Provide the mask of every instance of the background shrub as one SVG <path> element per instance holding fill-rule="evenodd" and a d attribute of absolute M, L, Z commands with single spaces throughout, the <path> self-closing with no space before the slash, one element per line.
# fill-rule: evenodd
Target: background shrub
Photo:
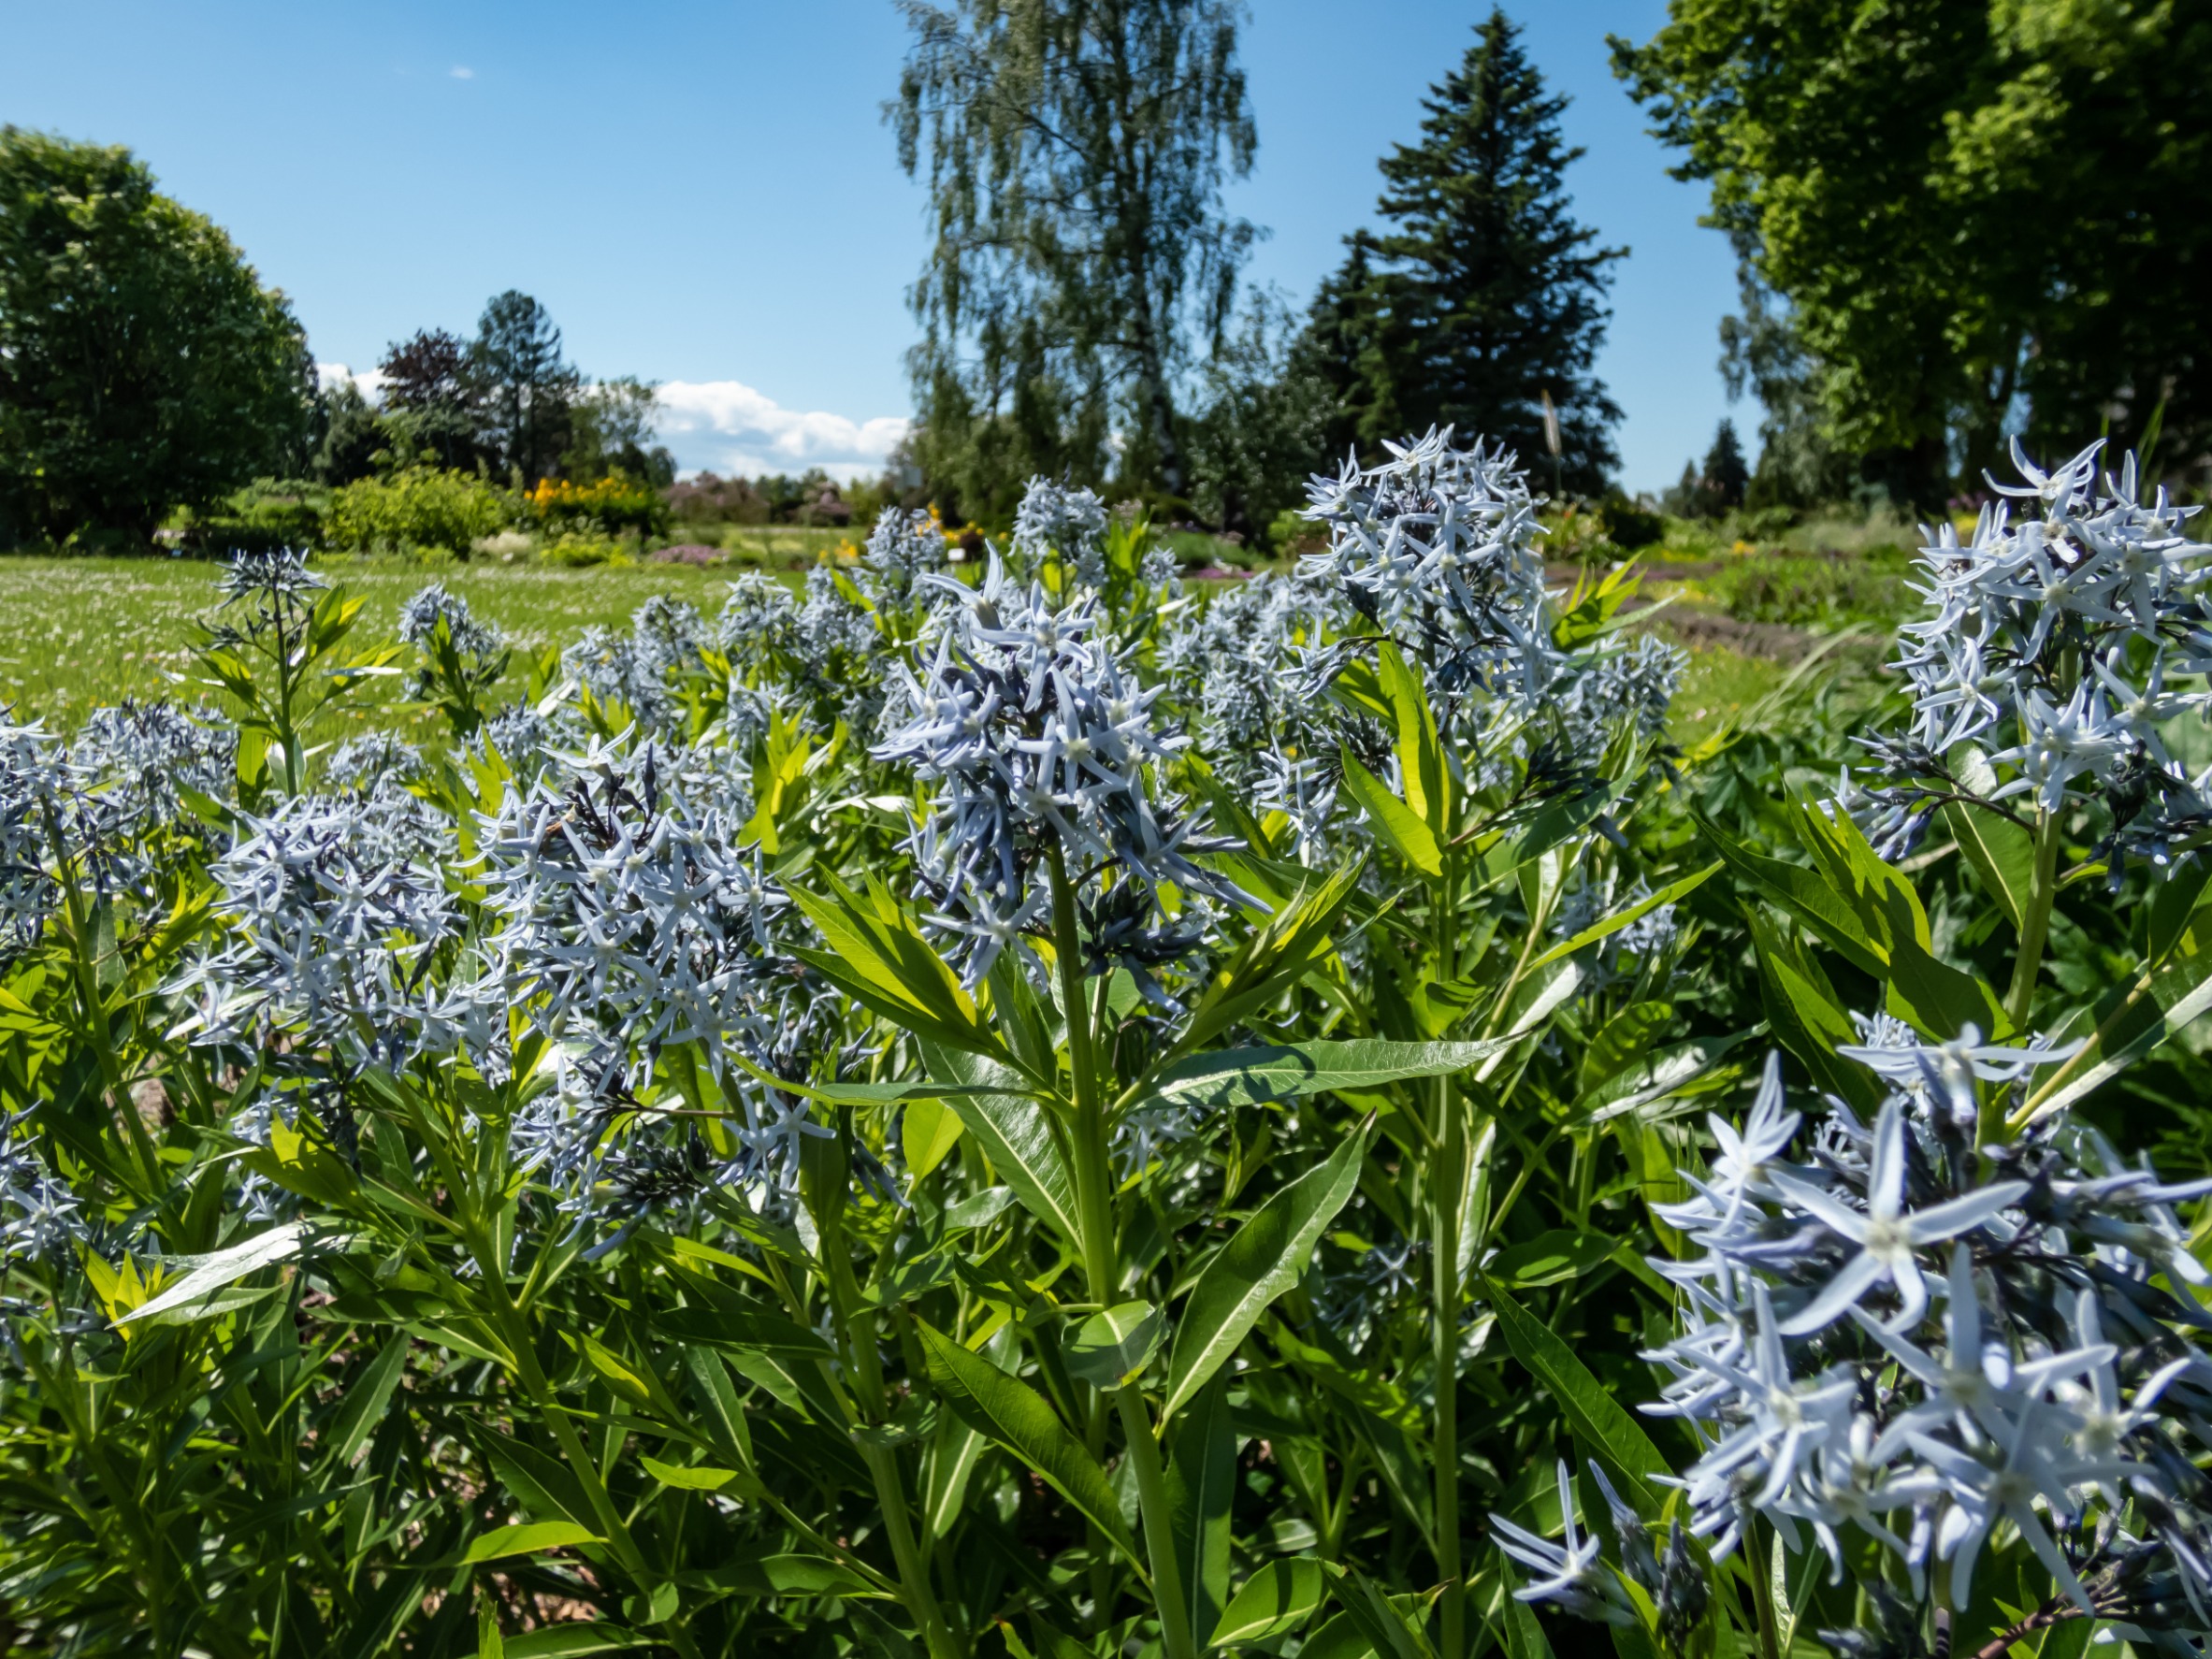
<path fill-rule="evenodd" d="M 503 528 L 513 515 L 508 498 L 482 477 L 455 470 L 420 467 L 405 469 L 388 477 L 363 479 L 333 492 L 326 530 L 333 546 L 363 552 L 441 549 L 466 558 L 473 541 Z"/>
<path fill-rule="evenodd" d="M 1728 565 L 1707 584 L 1712 595 L 1730 615 L 1742 621 L 1800 627 L 1837 626 L 1856 619 L 1893 621 L 1908 613 L 1913 597 L 1899 570 L 1861 559 L 1818 555 L 1757 555 Z"/>

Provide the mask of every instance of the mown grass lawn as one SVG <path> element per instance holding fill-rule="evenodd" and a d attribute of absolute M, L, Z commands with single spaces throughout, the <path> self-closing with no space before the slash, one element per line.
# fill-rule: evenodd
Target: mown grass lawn
<path fill-rule="evenodd" d="M 22 719 L 43 718 L 53 730 L 69 730 L 92 709 L 131 699 L 198 700 L 190 648 L 198 621 L 216 615 L 216 566 L 184 559 L 0 558 L 0 698 Z M 737 565 L 701 568 L 671 563 L 580 569 L 477 562 L 432 569 L 390 561 L 331 559 L 319 564 L 325 578 L 367 598 L 356 638 L 365 643 L 391 638 L 404 600 L 426 583 L 439 580 L 466 598 L 475 613 L 498 625 L 518 646 L 511 677 L 519 683 L 526 656 L 568 641 L 587 625 L 625 626 L 636 606 L 656 593 L 688 600 L 710 617 L 718 610 Z M 1693 646 L 1691 669 L 1675 704 L 1675 741 L 1690 745 L 1778 685 L 1788 665 L 1715 646 Z M 419 740 L 435 742 L 441 729 L 434 714 L 406 705 L 400 678 L 372 685 L 316 737 L 325 742 L 370 727 L 396 728 Z"/>
<path fill-rule="evenodd" d="M 23 557 L 0 559 L 0 700 L 13 705 L 19 718 L 43 718 L 57 731 L 74 728 L 90 709 L 132 698 L 196 700 L 191 649 L 197 621 L 215 616 L 217 567 L 206 562 L 167 559 L 65 559 Z M 430 581 L 441 581 L 517 643 L 516 676 L 525 655 L 564 642 L 590 624 L 622 626 L 647 597 L 659 593 L 687 600 L 711 616 L 719 608 L 734 569 L 662 564 L 573 569 L 474 563 L 430 569 L 393 562 L 319 560 L 321 573 L 368 600 L 354 637 L 365 642 L 391 639 L 404 600 Z M 435 726 L 435 715 L 394 706 L 401 687 L 396 679 L 371 688 L 345 717 L 358 725 Z"/>

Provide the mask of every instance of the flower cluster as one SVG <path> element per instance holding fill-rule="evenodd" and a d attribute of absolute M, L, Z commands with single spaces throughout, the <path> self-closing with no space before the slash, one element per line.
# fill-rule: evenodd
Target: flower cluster
<path fill-rule="evenodd" d="M 1501 1551 L 1539 1576 L 1513 1594 L 1521 1602 L 1551 1604 L 1576 1617 L 1631 1629 L 1641 1622 L 1623 1580 L 1639 1585 L 1652 1605 L 1670 1651 L 1678 1652 L 1705 1612 L 1709 1598 L 1704 1574 L 1679 1521 L 1671 1522 L 1664 1551 L 1655 1551 L 1643 1517 L 1623 1500 L 1596 1462 L 1587 1470 L 1603 1497 L 1621 1567 L 1617 1575 L 1600 1561 L 1601 1540 L 1578 1530 L 1572 1479 L 1565 1461 L 1559 1462 L 1556 1479 L 1565 1537 L 1556 1545 L 1501 1517 L 1492 1517 Z"/>
<path fill-rule="evenodd" d="M 745 570 L 727 584 L 728 596 L 716 622 L 716 643 L 734 665 L 758 665 L 791 648 L 799 606 L 788 587 L 760 570 Z"/>
<path fill-rule="evenodd" d="M 32 1111 L 28 1108 L 13 1114 L 0 1113 L 0 1269 L 13 1264 L 17 1257 L 39 1257 L 64 1245 L 82 1240 L 88 1233 L 79 1199 L 66 1184 L 54 1176 L 22 1132 Z"/>
<path fill-rule="evenodd" d="M 1966 794 L 1991 803 L 2016 798 L 2055 814 L 2072 799 L 2096 800 L 2109 814 L 2113 846 L 2161 865 L 2212 825 L 2212 777 L 2190 777 L 2167 748 L 2161 730 L 2181 714 L 2212 712 L 2212 690 L 2167 685 L 2168 675 L 2202 675 L 2212 656 L 2205 584 L 2211 549 L 2185 539 L 2180 528 L 2196 509 L 2170 505 L 2162 488 L 2143 501 L 2132 454 L 2099 486 L 2100 441 L 2047 474 L 2029 461 L 2015 440 L 2013 454 L 2025 484 L 1992 484 L 2006 500 L 1983 509 L 1968 543 L 1947 524 L 1929 533 L 1921 562 L 1930 613 L 1903 628 L 1900 658 L 1916 705 L 1908 731 L 1869 743 L 1878 765 L 1864 781 L 1845 780 L 1844 798 L 1886 858 L 1911 851 L 1944 801 Z M 1976 774 L 1995 767 L 2011 773 L 2002 783 Z M 1960 757 L 1962 744 L 1988 752 Z"/>
<path fill-rule="evenodd" d="M 167 702 L 125 702 L 90 712 L 71 745 L 72 761 L 99 790 L 117 816 L 137 833 L 187 820 L 184 791 L 219 802 L 230 796 L 236 776 L 237 734 L 210 709 L 184 710 Z"/>
<path fill-rule="evenodd" d="M 479 998 L 442 1007 L 426 981 L 431 958 L 460 934 L 463 920 L 441 873 L 455 851 L 446 821 L 401 791 L 384 789 L 358 797 L 300 796 L 264 818 L 249 820 L 248 832 L 210 868 L 227 936 L 178 974 L 167 989 L 191 1009 L 176 1031 L 196 1043 L 225 1045 L 289 1057 L 307 1069 L 333 1063 L 342 1076 L 372 1063 L 391 1068 L 453 1046 L 461 1030 L 480 1027 L 488 1017 Z"/>
<path fill-rule="evenodd" d="M 1073 574 L 1076 585 L 1095 589 L 1105 585 L 1104 541 L 1108 517 L 1102 499 L 1089 488 L 1054 483 L 1039 475 L 1029 480 L 1019 501 L 1005 560 L 1018 580 L 1030 580 L 1056 556 Z"/>
<path fill-rule="evenodd" d="M 672 677 L 699 664 L 701 650 L 710 637 L 705 621 L 690 604 L 656 594 L 636 610 L 627 635 L 598 626 L 586 628 L 562 654 L 562 669 L 602 701 L 620 704 L 647 730 L 664 731 L 677 719 L 680 705 L 672 685 Z"/>
<path fill-rule="evenodd" d="M 2172 1206 L 2212 1191 L 2212 1182 L 2175 1186 L 2123 1161 L 2095 1130 L 2057 1115 L 2008 1143 L 1975 1138 L 1977 1125 L 2041 1066 L 2073 1052 L 2046 1043 L 1988 1046 L 1971 1026 L 1953 1041 L 1929 1044 L 1887 1016 L 1861 1021 L 1867 1042 L 1842 1050 L 1889 1086 L 1871 1125 L 1836 1101 L 1810 1134 L 1786 1103 L 1774 1061 L 1742 1128 L 1712 1120 L 1718 1153 L 1689 1201 L 1661 1211 L 1700 1254 L 1653 1265 L 1679 1288 L 1682 1333 L 1648 1358 L 1672 1376 L 1650 1411 L 1688 1421 L 1708 1450 L 1681 1480 L 1691 1531 L 1722 1557 L 1737 1547 L 1752 1516 L 1764 1517 L 1790 1551 L 1817 1546 L 1840 1580 L 1857 1533 L 1901 1557 L 1916 1589 L 1966 1607 L 1978 1563 L 2002 1528 L 2019 1538 L 2077 1608 L 2129 1633 L 2212 1631 L 2212 1483 L 2196 1464 L 2212 1437 L 2212 1357 L 2201 1344 L 2206 1320 L 2184 1289 L 2211 1283 Z M 1605 1616 L 1589 1561 L 1523 1594 Z M 1839 1651 L 1880 1650 L 1879 1637 L 1845 1631 L 1827 1637 Z"/>
<path fill-rule="evenodd" d="M 932 580 L 961 602 L 919 671 L 900 666 L 901 723 L 873 751 L 878 759 L 906 766 L 938 789 L 932 812 L 911 839 L 924 895 L 935 907 L 933 925 L 963 940 L 964 971 L 971 984 L 982 979 L 1001 953 L 1041 924 L 1049 901 L 1043 867 L 1056 856 L 1071 873 L 1114 875 L 1090 914 L 1090 947 L 1106 963 L 1130 967 L 1141 986 L 1153 987 L 1150 969 L 1188 951 L 1193 939 L 1166 921 L 1159 889 L 1170 883 L 1187 899 L 1241 902 L 1240 890 L 1188 856 L 1217 844 L 1203 838 L 1201 820 L 1163 789 L 1153 771 L 1187 741 L 1156 729 L 1150 712 L 1162 689 L 1141 686 L 1098 638 L 1093 599 L 1085 595 L 1056 610 L 1040 584 L 1022 594 L 994 554 L 979 591 L 943 576 Z"/>
<path fill-rule="evenodd" d="M 402 606 L 398 621 L 398 636 L 405 644 L 421 645 L 433 641 L 441 623 L 455 652 L 466 658 L 488 658 L 498 654 L 504 643 L 497 628 L 475 619 L 464 597 L 450 593 L 441 583 L 422 588 Z"/>
<path fill-rule="evenodd" d="M 809 998 L 774 936 L 788 902 L 764 871 L 759 851 L 737 851 L 739 821 L 718 805 L 695 805 L 679 791 L 686 770 L 664 775 L 665 751 L 649 744 L 563 757 L 529 788 L 511 791 L 481 826 L 488 910 L 497 923 L 487 947 L 501 985 L 500 1006 L 516 1006 L 558 1046 L 557 1082 L 513 1128 L 523 1162 L 571 1191 L 565 1208 L 629 1220 L 707 1186 L 743 1185 L 787 1194 L 796 1183 L 798 1137 L 823 1132 L 807 1121 L 803 1099 L 759 1085 L 752 1071 L 803 1077 Z M 688 1132 L 673 1143 L 647 1129 L 613 1138 L 617 1119 L 647 1109 L 663 1050 L 685 1045 L 745 1118 L 732 1146 L 713 1147 Z M 752 1069 L 730 1064 L 733 1046 Z"/>
<path fill-rule="evenodd" d="M 921 577 L 943 568 L 947 561 L 945 538 L 928 511 L 903 512 L 889 507 L 880 513 L 860 560 L 862 587 L 878 602 L 904 606 L 915 601 Z"/>
<path fill-rule="evenodd" d="M 1358 612 L 1427 665 L 1434 690 L 1455 700 L 1479 691 L 1527 705 L 1543 696 L 1561 662 L 1546 619 L 1544 563 L 1537 547 L 1537 504 L 1511 455 L 1501 450 L 1454 447 L 1448 426 L 1404 443 L 1388 444 L 1389 460 L 1364 469 L 1350 457 L 1337 475 L 1314 477 L 1305 515 L 1326 528 L 1330 546 L 1302 561 L 1303 571 L 1339 584 Z"/>

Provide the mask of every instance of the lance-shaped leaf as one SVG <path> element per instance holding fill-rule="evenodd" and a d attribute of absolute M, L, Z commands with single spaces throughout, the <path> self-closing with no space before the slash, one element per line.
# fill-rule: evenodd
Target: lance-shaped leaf
<path fill-rule="evenodd" d="M 170 1315 L 189 1319 L 209 1306 L 224 1291 L 251 1273 L 291 1258 L 304 1247 L 305 1223 L 294 1222 L 271 1228 L 242 1242 L 200 1258 L 181 1260 L 176 1265 L 190 1262 L 189 1270 L 152 1299 L 114 1318 L 116 1325 Z"/>
<path fill-rule="evenodd" d="M 1484 1294 L 1495 1313 L 1498 1328 L 1518 1362 L 1550 1391 L 1574 1435 L 1621 1479 L 1631 1500 L 1649 1513 L 1660 1507 L 1654 1479 L 1669 1473 L 1669 1464 L 1639 1423 L 1583 1364 L 1568 1343 L 1487 1277 L 1483 1280 Z"/>
<path fill-rule="evenodd" d="M 1327 1594 L 1327 1585 L 1320 1561 L 1306 1557 L 1294 1557 L 1268 1563 L 1247 1580 L 1231 1600 L 1207 1644 L 1216 1647 L 1267 1640 L 1300 1627 L 1320 1606 Z"/>
<path fill-rule="evenodd" d="M 1277 1191 L 1241 1227 L 1201 1273 L 1185 1302 L 1171 1348 L 1164 1421 L 1195 1394 L 1234 1352 L 1268 1306 L 1295 1282 L 1310 1262 L 1316 1243 L 1355 1190 L 1373 1119 L 1361 1124 L 1325 1162 Z"/>
<path fill-rule="evenodd" d="M 1172 1455 L 1165 1475 L 1170 1541 L 1178 1565 L 1190 1627 L 1194 1633 L 1214 1628 L 1228 1598 L 1233 1502 L 1239 1480 L 1236 1460 L 1241 1440 L 1234 1426 L 1226 1393 L 1230 1378 L 1218 1373 L 1177 1424 Z"/>
<path fill-rule="evenodd" d="M 825 873 L 831 900 L 793 887 L 789 896 L 826 940 L 827 950 L 795 947 L 797 954 L 865 1007 L 918 1036 L 1000 1060 L 1007 1057 L 1003 1044 L 980 1018 L 976 1004 L 957 976 L 931 946 L 901 906 L 879 888 L 857 896 Z"/>
<path fill-rule="evenodd" d="M 2018 930 L 2031 901 L 2034 883 L 2034 844 L 2031 833 L 2015 821 L 1991 811 L 1955 801 L 1944 807 L 1944 820 L 1988 891 L 2015 930 Z M 1988 786 L 1994 787 L 1996 780 L 1991 772 Z"/>
<path fill-rule="evenodd" d="M 1010 1069 L 976 1057 L 922 1044 L 921 1051 L 932 1073 L 975 1087 L 1001 1086 L 1009 1093 L 948 1093 L 943 1098 L 985 1154 L 998 1176 L 1034 1215 L 1058 1229 L 1063 1238 L 1072 1243 L 1082 1236 L 1077 1219 L 1073 1180 L 1044 1108 L 1036 1101 L 1011 1090 L 1019 1087 L 1018 1076 Z"/>
<path fill-rule="evenodd" d="M 1133 1300 L 1088 1317 L 1066 1336 L 1063 1352 L 1068 1374 L 1102 1391 L 1118 1390 L 1143 1369 L 1158 1348 L 1165 1326 L 1161 1311 L 1149 1302 Z"/>
<path fill-rule="evenodd" d="M 1346 750 L 1339 755 L 1344 783 L 1354 802 L 1366 813 L 1381 841 L 1422 873 L 1435 878 L 1442 873 L 1441 853 L 1434 833 L 1424 820 Z"/>
<path fill-rule="evenodd" d="M 1718 861 L 1677 881 L 1595 924 L 1541 954 L 1530 965 L 1532 970 L 1569 956 L 1627 927 L 1657 908 L 1677 902 L 1711 877 L 1723 866 Z"/>
<path fill-rule="evenodd" d="M 932 1378 L 948 1404 L 976 1430 L 1004 1447 L 1059 1492 L 1142 1570 L 1144 1564 L 1105 1470 L 1063 1425 L 1041 1395 L 1009 1373 L 916 1319 Z"/>
<path fill-rule="evenodd" d="M 504 1525 L 479 1536 L 470 1544 L 462 1558 L 464 1563 L 474 1564 L 601 1540 L 588 1529 L 567 1521 Z"/>
<path fill-rule="evenodd" d="M 1279 1101 L 1328 1090 L 1368 1089 L 1392 1081 L 1448 1075 L 1469 1069 L 1511 1046 L 1512 1038 L 1467 1043 L 1355 1040 L 1308 1042 L 1283 1047 L 1246 1047 L 1188 1057 L 1159 1074 L 1149 1098 L 1221 1108 Z"/>

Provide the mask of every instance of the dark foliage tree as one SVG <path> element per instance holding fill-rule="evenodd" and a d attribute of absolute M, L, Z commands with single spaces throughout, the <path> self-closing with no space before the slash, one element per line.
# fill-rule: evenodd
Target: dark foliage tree
<path fill-rule="evenodd" d="M 2201 92 L 2212 70 L 2212 8 L 2199 0 L 1995 7 L 1974 0 L 1868 7 L 1852 0 L 1704 0 L 1674 7 L 1670 22 L 1643 47 L 1615 40 L 1615 66 L 1655 116 L 1655 131 L 1685 152 L 1679 175 L 1712 181 L 1713 223 L 1732 233 L 1759 282 L 1779 294 L 1808 358 L 1830 441 L 1864 458 L 1858 470 L 1920 505 L 1939 505 L 1956 479 L 1977 480 L 2025 408 L 2030 442 L 2046 451 L 2075 444 L 2108 424 L 2116 443 L 2134 443 L 2162 408 L 2169 458 L 2200 459 L 2212 445 L 2212 309 L 2203 302 L 2212 261 L 2212 108 Z"/>
<path fill-rule="evenodd" d="M 1732 421 L 1725 416 L 1718 424 L 1714 439 L 1705 457 L 1701 476 L 1702 486 L 1714 512 L 1728 512 L 1743 504 L 1749 475 L 1746 461 Z"/>
<path fill-rule="evenodd" d="M 144 542 L 172 508 L 206 506 L 260 474 L 296 472 L 304 461 L 314 387 L 303 333 L 282 294 L 266 288 L 222 229 L 156 191 L 152 174 L 129 152 L 0 126 L 0 516 L 20 535 L 91 544 Z"/>
<path fill-rule="evenodd" d="M 1256 298 L 1202 376 L 1200 398 L 1190 426 L 1189 449 L 1194 479 L 1190 499 L 1203 520 L 1251 540 L 1263 538 L 1279 513 L 1305 504 L 1305 482 L 1327 454 L 1335 393 L 1309 339 L 1278 300 Z"/>
<path fill-rule="evenodd" d="M 572 439 L 572 411 L 582 391 L 581 375 L 563 359 L 561 334 L 543 307 L 531 296 L 510 289 L 487 302 L 461 377 L 476 412 L 478 437 L 496 468 L 517 476 L 525 487 L 553 474 Z"/>
<path fill-rule="evenodd" d="M 1316 301 L 1313 330 L 1339 392 L 1338 437 L 1370 451 L 1388 439 L 1438 423 L 1502 441 L 1529 460 L 1546 453 L 1542 399 L 1547 391 L 1559 413 L 1562 482 L 1570 492 L 1598 493 L 1616 457 L 1609 433 L 1621 412 L 1591 370 L 1609 319 L 1607 266 L 1626 251 L 1597 247 L 1597 233 L 1574 221 L 1563 174 L 1583 152 L 1564 142 L 1558 123 L 1569 99 L 1548 92 L 1503 11 L 1492 10 L 1458 69 L 1431 89 L 1419 143 L 1397 147 L 1379 164 L 1387 184 L 1377 209 L 1391 228 L 1354 235 L 1347 263 Z"/>
<path fill-rule="evenodd" d="M 375 469 L 377 456 L 387 449 L 389 440 L 383 419 L 354 381 L 347 379 L 326 394 L 323 400 L 322 430 L 310 469 L 318 482 L 332 485 L 345 484 L 369 475 Z"/>
<path fill-rule="evenodd" d="M 450 469 L 472 469 L 485 453 L 478 433 L 482 423 L 468 343 L 444 329 L 422 329 L 405 340 L 391 344 L 380 365 L 380 396 L 391 426 L 390 442 L 410 460 L 421 460 Z"/>
<path fill-rule="evenodd" d="M 931 195 L 933 250 L 910 299 L 925 336 L 911 354 L 924 469 L 972 514 L 1009 510 L 1025 476 L 1041 470 L 1098 483 L 1108 464 L 1107 435 L 1119 424 L 1130 437 L 1121 460 L 1125 483 L 1181 496 L 1190 484 L 1177 391 L 1200 342 L 1216 343 L 1230 315 L 1235 279 L 1253 233 L 1222 208 L 1222 180 L 1248 171 L 1256 143 L 1236 54 L 1236 0 L 902 0 L 914 36 L 897 100 L 887 107 L 908 174 L 926 173 Z"/>

